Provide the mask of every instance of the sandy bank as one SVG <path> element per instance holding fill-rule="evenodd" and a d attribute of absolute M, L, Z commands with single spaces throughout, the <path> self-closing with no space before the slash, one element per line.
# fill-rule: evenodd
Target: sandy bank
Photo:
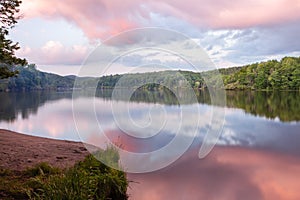
<path fill-rule="evenodd" d="M 89 153 L 81 142 L 77 142 L 60 140 L 51 139 L 39 137 L 31 136 L 6 130 L 0 129 L 0 167 L 5 168 L 16 170 L 22 170 L 28 167 L 33 166 L 41 162 L 47 162 L 53 166 L 59 167 L 63 168 L 71 166 L 77 161 L 81 160 Z"/>

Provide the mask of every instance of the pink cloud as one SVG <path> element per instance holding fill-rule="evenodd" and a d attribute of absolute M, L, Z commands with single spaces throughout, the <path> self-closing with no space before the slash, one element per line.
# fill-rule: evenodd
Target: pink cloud
<path fill-rule="evenodd" d="M 88 48 L 85 46 L 78 45 L 74 45 L 70 47 L 64 46 L 61 42 L 57 41 L 51 41 L 51 40 L 47 42 L 40 48 L 33 48 L 27 47 L 21 48 L 18 52 L 18 56 L 22 57 L 26 57 L 30 62 L 36 63 L 44 65 L 62 64 L 69 65 L 77 65 L 82 63 L 88 52 Z"/>
<path fill-rule="evenodd" d="M 150 20 L 149 16 L 151 12 L 158 13 L 163 16 L 172 16 L 184 20 L 197 27 L 222 28 L 241 28 L 282 23 L 292 21 L 299 20 L 300 16 L 300 0 L 250 0 L 232 1 L 222 0 L 202 1 L 192 0 L 188 1 L 174 0 L 163 1 L 153 0 L 125 0 L 121 1 L 117 0 L 111 0 L 107 1 L 101 0 L 41 0 L 24 0 L 22 7 L 23 12 L 26 18 L 38 17 L 53 18 L 63 18 L 75 24 L 83 30 L 88 37 L 92 39 L 99 38 L 103 39 L 124 30 L 131 28 L 140 27 L 143 25 L 141 19 Z"/>
<path fill-rule="evenodd" d="M 97 0 L 66 0 L 62 1 L 58 0 L 47 1 L 41 0 L 25 0 L 23 3 L 22 8 L 25 18 L 40 17 L 51 18 L 63 18 L 70 22 L 75 24 L 82 29 L 89 38 L 97 38 L 110 35 L 115 34 L 123 30 L 131 28 L 136 27 L 136 23 L 132 17 L 132 20 L 126 11 L 131 9 L 132 4 L 126 4 L 113 1 L 102 2 Z"/>

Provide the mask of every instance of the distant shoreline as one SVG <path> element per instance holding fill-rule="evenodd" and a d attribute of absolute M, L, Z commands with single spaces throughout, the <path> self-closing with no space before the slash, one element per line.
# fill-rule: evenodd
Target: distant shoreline
<path fill-rule="evenodd" d="M 77 89 L 79 88 L 72 89 L 74 88 L 62 89 L 40 89 L 20 90 L 12 90 L 6 89 L 8 90 L 1 90 L 0 88 L 0 92 L 7 93 L 13 93 L 18 92 L 16 93 L 31 92 L 65 92 L 82 91 L 86 91 L 90 89 L 94 91 L 108 90 L 112 90 L 117 89 L 117 90 L 126 89 L 132 89 L 136 90 L 138 89 L 148 91 L 154 91 L 163 90 L 161 89 L 148 89 L 140 88 L 120 87 L 117 88 L 113 87 L 100 87 L 102 88 L 97 88 L 96 90 L 93 88 L 85 88 Z M 235 91 L 244 91 L 263 92 L 300 92 L 300 90 L 296 89 L 265 89 L 245 88 L 218 88 L 212 88 L 215 90 Z M 195 92 L 196 91 L 208 91 L 208 88 L 193 88 Z M 176 88 L 171 88 L 174 89 L 178 89 L 183 90 L 187 88 L 183 87 L 178 87 Z"/>
<path fill-rule="evenodd" d="M 299 66 L 300 62 L 300 57 L 284 57 L 279 61 L 273 60 L 245 65 L 241 67 L 237 67 L 214 69 L 207 71 L 196 72 L 194 71 L 170 70 L 139 73 L 131 73 L 108 75 L 97 77 L 61 76 L 56 74 L 39 71 L 34 64 L 23 67 L 14 67 L 19 72 L 18 76 L 0 81 L 0 90 L 4 91 L 9 90 L 19 91 L 48 89 L 61 91 L 73 89 L 79 89 L 98 88 L 125 87 L 131 88 L 140 87 L 147 89 L 152 89 L 165 87 L 170 88 L 181 88 L 190 87 L 195 89 L 216 88 L 222 88 L 232 90 L 243 90 L 247 89 L 254 90 L 291 90 L 300 91 L 300 85 L 299 77 L 300 73 Z"/>

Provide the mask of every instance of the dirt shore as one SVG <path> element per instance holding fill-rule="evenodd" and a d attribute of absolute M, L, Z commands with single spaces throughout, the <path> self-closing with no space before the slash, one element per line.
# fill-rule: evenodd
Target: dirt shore
<path fill-rule="evenodd" d="M 46 138 L 31 136 L 6 130 L 0 129 L 0 167 L 13 170 L 22 170 L 35 165 L 42 162 L 46 162 L 53 166 L 64 168 L 69 167 L 75 164 L 78 160 L 83 160 L 85 156 L 89 154 L 89 151 L 87 151 L 83 143 L 70 141 L 50 139 Z"/>

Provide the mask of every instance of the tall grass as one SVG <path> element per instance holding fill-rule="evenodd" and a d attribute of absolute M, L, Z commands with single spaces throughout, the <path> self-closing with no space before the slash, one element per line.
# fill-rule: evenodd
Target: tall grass
<path fill-rule="evenodd" d="M 64 170 L 52 167 L 46 163 L 42 163 L 32 168 L 26 170 L 13 182 L 17 181 L 24 192 L 22 195 L 24 200 L 24 194 L 28 199 L 37 200 L 83 200 L 88 199 L 95 200 L 93 199 L 106 200 L 124 200 L 129 198 L 126 194 L 128 183 L 125 173 L 121 171 L 108 167 L 99 161 L 98 158 L 103 159 L 113 165 L 117 165 L 119 161 L 119 154 L 113 147 L 109 147 L 105 150 L 96 152 L 95 155 L 88 155 L 83 161 L 76 163 L 74 167 Z M 2 170 L 0 174 L 7 175 L 7 179 L 9 179 L 9 172 Z"/>

